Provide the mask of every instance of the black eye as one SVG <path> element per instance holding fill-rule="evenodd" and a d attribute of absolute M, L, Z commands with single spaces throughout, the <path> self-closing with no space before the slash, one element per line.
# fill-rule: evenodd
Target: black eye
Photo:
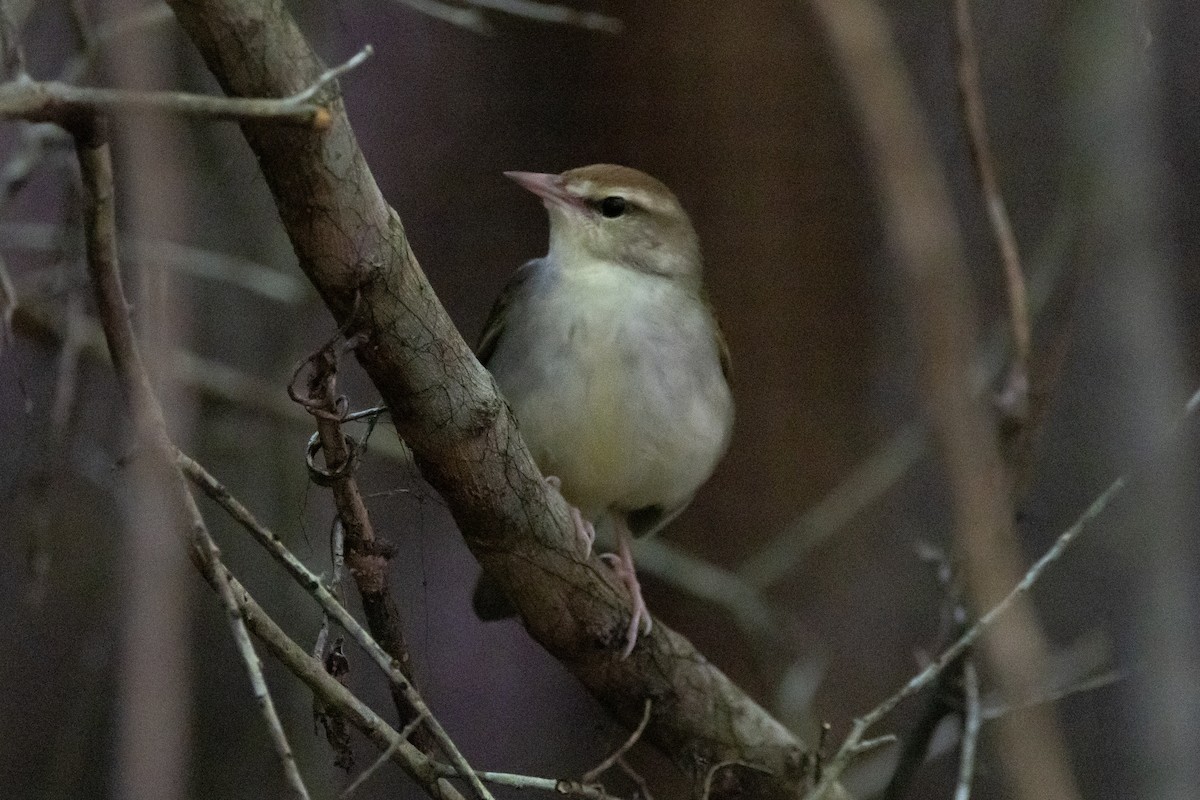
<path fill-rule="evenodd" d="M 627 208 L 627 202 L 624 197 L 616 196 L 607 196 L 599 203 L 599 209 L 602 215 L 607 218 L 616 218 L 622 216 L 625 212 Z"/>

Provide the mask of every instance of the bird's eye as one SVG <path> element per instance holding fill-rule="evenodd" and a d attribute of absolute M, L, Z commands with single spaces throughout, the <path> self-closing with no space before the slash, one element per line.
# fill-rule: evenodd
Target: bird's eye
<path fill-rule="evenodd" d="M 621 216 L 627 211 L 627 202 L 624 197 L 616 196 L 607 196 L 599 203 L 599 209 L 602 215 L 607 218 L 616 218 Z"/>

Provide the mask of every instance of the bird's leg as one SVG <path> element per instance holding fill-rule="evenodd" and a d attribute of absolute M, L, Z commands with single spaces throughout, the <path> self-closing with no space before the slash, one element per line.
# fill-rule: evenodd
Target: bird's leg
<path fill-rule="evenodd" d="M 596 534 L 593 524 L 584 518 L 579 508 L 567 502 L 576 534 L 584 548 L 584 560 L 590 557 Z M 561 479 L 556 476 L 545 476 L 544 480 L 546 484 L 561 494 Z"/>
<path fill-rule="evenodd" d="M 640 632 L 647 634 L 652 630 L 652 619 L 643 598 L 632 557 L 632 535 L 627 524 L 622 515 L 614 514 L 614 526 L 616 534 L 618 551 L 616 554 L 606 554 L 602 557 L 610 564 L 626 584 L 631 596 L 632 614 L 627 634 L 627 641 L 620 658 L 626 659 L 633 650 Z"/>

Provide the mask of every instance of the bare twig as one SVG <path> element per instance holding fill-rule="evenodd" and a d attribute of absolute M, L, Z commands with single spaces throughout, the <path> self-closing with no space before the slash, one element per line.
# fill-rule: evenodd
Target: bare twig
<path fill-rule="evenodd" d="M 638 568 L 681 591 L 726 610 L 741 630 L 755 639 L 775 642 L 780 640 L 783 626 L 778 611 L 773 609 L 757 587 L 737 573 L 682 550 L 677 546 L 654 537 L 645 537 L 634 541 L 634 553 Z"/>
<path fill-rule="evenodd" d="M 972 659 L 968 657 L 964 662 L 963 673 L 964 722 L 962 740 L 960 746 L 960 762 L 955 800 L 969 800 L 976 759 L 976 747 L 982 719 L 980 702 L 978 673 Z"/>
<path fill-rule="evenodd" d="M 435 0 L 392 0 L 395 2 L 434 19 L 441 20 L 481 35 L 491 35 L 494 31 L 481 12 L 473 8 L 457 6 Z"/>
<path fill-rule="evenodd" d="M 347 800 L 381 768 L 393 758 L 398 750 L 424 720 L 423 716 L 418 716 L 409 722 L 403 729 L 395 741 L 365 770 L 356 777 L 338 796 L 338 800 Z"/>
<path fill-rule="evenodd" d="M 562 796 L 584 800 L 620 800 L 606 793 L 602 786 L 586 785 L 577 781 L 563 779 L 543 778 L 510 773 L 483 771 L 475 771 L 477 778 L 490 784 L 518 789 L 532 789 L 554 793 Z M 459 777 L 454 767 L 448 764 L 435 764 L 436 772 L 445 777 Z"/>
<path fill-rule="evenodd" d="M 297 797 L 307 800 L 308 795 L 264 679 L 261 667 L 225 572 L 220 566 L 219 553 L 209 534 L 193 498 L 171 458 L 172 451 L 162 410 L 154 393 L 133 333 L 117 261 L 115 211 L 111 157 L 106 139 L 94 120 L 79 121 L 74 131 L 84 188 L 88 265 L 109 346 L 127 401 L 132 409 L 138 433 L 144 444 L 150 444 L 165 473 L 174 473 L 176 480 L 171 482 L 172 499 L 189 522 L 193 548 L 203 554 L 207 562 L 215 566 L 216 587 L 229 616 L 234 638 L 243 659 L 255 697 L 266 722 L 289 784 Z"/>
<path fill-rule="evenodd" d="M 311 417 L 279 392 L 277 385 L 213 360 L 203 358 L 188 350 L 177 350 L 167 354 L 165 368 L 172 379 L 192 388 L 205 398 L 235 405 L 292 423 L 309 426 Z M 65 324 L 56 322 L 49 310 L 38 304 L 25 304 L 17 308 L 13 325 L 22 335 L 60 342 L 66 341 Z M 412 465 L 412 454 L 394 433 L 390 423 L 382 423 L 388 431 L 373 440 L 373 452 L 401 464 Z M 81 352 L 88 357 L 104 360 L 109 359 L 102 332 L 93 321 L 81 319 Z"/>
<path fill-rule="evenodd" d="M 1026 594 L 1041 577 L 1047 567 L 1057 561 L 1088 524 L 1098 516 L 1127 485 L 1130 477 L 1123 475 L 1112 482 L 1056 540 L 1052 546 L 1031 566 L 1024 576 L 999 603 L 985 613 L 953 644 L 941 653 L 938 658 L 917 674 L 897 692 L 856 721 L 838 753 L 827 768 L 825 777 L 811 793 L 806 796 L 806 800 L 818 800 L 848 765 L 867 730 L 888 715 L 896 706 L 931 683 L 960 655 L 985 633 L 1020 597 Z M 1193 398 L 1200 398 L 1200 391 Z"/>
<path fill-rule="evenodd" d="M 292 274 L 273 269 L 262 263 L 230 254 L 165 240 L 120 236 L 119 243 L 125 262 L 158 264 L 191 277 L 222 282 L 280 303 L 298 304 L 309 295 L 309 288 Z M 49 223 L 24 222 L 20 223 L 0 223 L 0 246 L 10 249 L 55 253 L 63 250 L 63 242 L 76 234 L 63 226 Z"/>
<path fill-rule="evenodd" d="M 953 5 L 958 55 L 957 73 L 962 112 L 976 171 L 994 236 L 999 249 L 1006 279 L 1014 354 L 1007 381 L 999 396 L 1002 410 L 1009 419 L 1023 421 L 1028 413 L 1030 379 L 1029 374 L 1032 345 L 1032 327 L 1025 273 L 1021 261 L 1017 242 L 1000 188 L 988 134 L 980 77 L 979 59 L 970 12 L 970 0 L 953 0 Z"/>
<path fill-rule="evenodd" d="M 1119 670 L 1111 669 L 1100 674 L 1063 687 L 1037 694 L 1014 704 L 984 706 L 982 710 L 982 721 L 986 723 L 1017 712 L 1040 705 L 1055 703 L 1075 695 L 1104 688 L 1125 679 L 1126 675 Z"/>
<path fill-rule="evenodd" d="M 623 29 L 623 23 L 618 19 L 594 12 L 583 12 L 567 6 L 526 0 L 464 0 L 465 6 L 454 5 L 436 0 L 392 0 L 429 17 L 444 21 L 482 35 L 492 35 L 495 31 L 480 9 L 495 11 L 544 23 L 568 25 L 605 33 L 620 33 Z"/>
<path fill-rule="evenodd" d="M 971 286 L 966 275 L 961 241 L 947 182 L 906 69 L 896 49 L 885 14 L 874 0 L 815 0 L 815 5 L 845 75 L 873 162 L 885 228 L 901 277 L 901 288 L 917 351 L 918 381 L 952 494 L 955 545 L 961 556 L 973 608 L 992 608 L 1023 575 L 1022 556 L 1013 526 L 1010 480 L 998 447 L 994 422 L 974 397 L 975 343 L 976 335 Z M 1001 724 L 998 738 L 1006 755 L 1002 762 L 1016 798 L 1071 800 L 1080 796 L 1053 708 L 1043 708 L 1016 724 Z M 1018 696 L 1040 681 L 1047 648 L 1032 602 L 1024 599 L 985 640 L 980 650 L 1002 691 Z"/>
<path fill-rule="evenodd" d="M 738 573 L 753 586 L 762 589 L 772 586 L 788 575 L 805 556 L 883 494 L 916 462 L 925 450 L 924 435 L 918 426 L 910 425 L 903 428 L 860 464 L 835 488 L 802 514 L 781 533 L 739 566 Z"/>
<path fill-rule="evenodd" d="M 390 545 L 377 537 L 355 475 L 362 449 L 357 440 L 346 438 L 341 426 L 347 414 L 346 399 L 337 394 L 337 370 L 343 348 L 340 333 L 299 365 L 288 387 L 289 395 L 312 415 L 318 431 L 310 442 L 308 462 L 312 479 L 331 490 L 344 536 L 344 555 L 360 597 L 371 635 L 389 655 L 411 685 L 413 681 L 411 662 L 399 610 L 391 594 L 388 576 L 388 565 L 393 552 Z M 422 716 L 408 701 L 403 692 L 393 684 L 392 694 L 400 719 L 404 723 Z M 424 737 L 415 737 L 414 744 L 429 752 L 432 741 Z M 312 457 L 318 449 L 323 454 L 325 466 L 318 469 Z M 309 372 L 303 392 L 296 385 L 306 368 Z"/>
<path fill-rule="evenodd" d="M 649 787 L 645 778 L 628 763 L 626 759 L 622 757 L 617 760 L 617 765 L 624 773 L 637 787 L 639 800 L 654 800 L 654 796 Z"/>
<path fill-rule="evenodd" d="M 306 125 L 322 130 L 330 124 L 329 112 L 322 106 L 309 101 L 342 74 L 358 66 L 373 52 L 368 44 L 348 61 L 323 73 L 304 90 L 284 98 L 235 98 L 188 94 L 180 92 L 160 92 L 81 87 L 55 81 L 46 82 L 22 81 L 0 84 L 0 117 L 16 118 L 39 122 L 69 123 L 72 116 L 82 113 L 139 112 L 167 113 L 210 120 L 268 120 Z"/>
<path fill-rule="evenodd" d="M 254 648 L 225 570 L 221 568 L 220 554 L 194 501 L 187 503 L 192 519 L 193 534 L 207 551 L 208 559 L 218 567 L 216 584 L 217 592 L 227 612 L 237 648 L 249 675 L 253 693 L 265 720 L 276 752 L 283 766 L 287 780 L 294 794 L 302 800 L 308 800 L 309 796 L 267 686 L 262 670 L 262 665 Z"/>
<path fill-rule="evenodd" d="M 593 12 L 585 12 L 563 5 L 525 0 L 464 0 L 470 6 L 492 10 L 545 23 L 568 25 L 606 33 L 615 34 L 622 32 L 624 26 L 622 21 L 616 18 Z"/>
<path fill-rule="evenodd" d="M 426 722 L 438 743 L 455 765 L 466 774 L 473 774 L 473 770 L 428 708 L 424 701 L 397 667 L 392 657 L 382 648 L 333 595 L 316 574 L 312 572 L 284 546 L 278 536 L 264 526 L 218 481 L 199 464 L 180 451 L 176 451 L 175 456 L 185 475 L 254 537 L 350 636 L 372 659 L 406 700 Z M 482 797 L 490 797 L 485 788 Z"/>
<path fill-rule="evenodd" d="M 325 670 L 320 661 L 314 659 L 279 627 L 235 578 L 222 566 L 200 561 L 197 565 L 208 581 L 215 585 L 218 570 L 223 571 L 238 601 L 240 611 L 249 628 L 282 663 L 328 705 L 336 708 L 356 727 L 368 736 L 380 750 L 393 749 L 395 761 L 432 797 L 441 800 L 466 800 L 454 786 L 441 779 L 431 761 Z"/>
<path fill-rule="evenodd" d="M 645 708 L 641 722 L 624 743 L 594 768 L 584 773 L 581 779 L 584 784 L 595 782 L 605 772 L 617 763 L 619 759 L 635 745 L 644 731 L 650 719 L 652 708 L 652 699 L 648 697 L 645 701 Z"/>

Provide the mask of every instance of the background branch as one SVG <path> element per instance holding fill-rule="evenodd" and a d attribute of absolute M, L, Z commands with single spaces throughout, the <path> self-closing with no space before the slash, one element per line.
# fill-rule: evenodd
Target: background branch
<path fill-rule="evenodd" d="M 894 47 L 887 21 L 880 7 L 870 0 L 814 0 L 846 80 L 875 169 L 886 234 L 902 279 L 902 293 L 918 356 L 918 383 L 953 494 L 956 551 L 961 554 L 971 604 L 976 610 L 993 608 L 1022 574 L 1020 550 L 1013 527 L 1011 488 L 992 424 L 972 392 L 976 341 L 974 306 L 964 266 L 956 219 L 944 176 L 903 64 Z M 1003 762 L 1015 795 L 1026 800 L 1068 799 L 1079 797 L 1053 709 L 1043 707 L 1019 721 L 1007 720 L 999 723 Z M 1042 680 L 1047 649 L 1031 603 L 1022 600 L 1011 616 L 986 638 L 981 649 L 1001 689 L 1011 698 L 1027 694 Z"/>

